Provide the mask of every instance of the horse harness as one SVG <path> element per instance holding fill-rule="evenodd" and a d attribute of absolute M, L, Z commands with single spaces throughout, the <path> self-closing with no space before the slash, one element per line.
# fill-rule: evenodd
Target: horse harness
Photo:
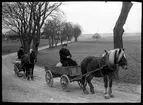
<path fill-rule="evenodd" d="M 103 75 L 103 73 L 101 71 L 103 68 L 104 67 L 108 65 L 109 68 L 114 71 L 115 70 L 116 70 L 119 65 L 117 64 L 116 63 L 115 68 L 112 68 L 107 61 L 102 67 L 101 62 L 102 60 L 99 56 L 98 59 L 99 68 L 98 68 L 94 70 L 89 72 L 89 68 L 87 68 L 87 73 L 85 74 L 89 74 L 87 76 L 94 72 L 98 71 L 99 70 L 102 77 Z M 92 57 L 92 59 L 93 59 L 93 58 Z M 92 61 L 92 60 L 91 59 L 91 61 Z M 105 62 L 105 61 L 104 60 L 104 62 Z"/>
<path fill-rule="evenodd" d="M 102 68 L 107 65 L 107 63 L 101 67 L 100 61 L 99 57 L 100 58 L 99 56 L 98 59 L 99 68 L 96 69 L 92 71 L 91 70 L 90 72 L 88 67 L 87 70 L 86 76 L 90 75 L 90 74 L 99 70 L 102 76 L 103 76 L 103 73 L 101 71 Z M 89 63 L 95 58 L 93 57 L 92 57 Z"/>

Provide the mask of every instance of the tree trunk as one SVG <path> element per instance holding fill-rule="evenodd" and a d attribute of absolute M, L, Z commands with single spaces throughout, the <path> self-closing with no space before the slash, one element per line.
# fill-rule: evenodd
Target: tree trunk
<path fill-rule="evenodd" d="M 35 58 L 37 62 L 37 59 L 38 49 L 39 43 L 40 45 L 40 41 L 39 34 L 41 33 L 36 32 L 38 33 L 35 33 L 39 35 L 34 35 L 35 37 L 33 39 L 33 51 L 35 52 L 36 58 Z"/>
<path fill-rule="evenodd" d="M 19 37 L 22 47 L 23 45 L 23 41 L 22 36 L 19 32 Z"/>
<path fill-rule="evenodd" d="M 30 48 L 31 40 L 30 38 L 23 36 L 27 34 L 26 33 L 24 34 L 22 34 L 21 38 L 22 36 L 21 41 L 21 43 L 24 49 L 24 53 L 26 54 L 30 52 Z"/>
<path fill-rule="evenodd" d="M 26 54 L 30 52 L 30 43 L 27 43 L 29 42 L 25 40 L 23 44 L 24 50 L 25 55 Z"/>
<path fill-rule="evenodd" d="M 54 45 L 54 39 L 53 36 L 51 42 L 52 40 L 52 48 Z"/>
<path fill-rule="evenodd" d="M 122 36 L 124 32 L 124 29 L 122 27 L 119 31 L 117 28 L 114 28 L 114 37 L 113 35 L 114 39 L 114 48 L 123 48 L 123 41 Z"/>
<path fill-rule="evenodd" d="M 37 60 L 38 48 L 40 42 L 37 41 L 37 39 L 33 39 L 33 49 L 31 49 L 35 52 L 36 58 L 35 58 L 37 62 Z"/>
<path fill-rule="evenodd" d="M 50 37 L 48 38 L 49 42 L 48 40 L 49 44 L 49 49 L 51 46 L 51 42 Z"/>
<path fill-rule="evenodd" d="M 55 45 L 57 48 L 58 40 L 58 39 L 55 39 Z"/>
<path fill-rule="evenodd" d="M 115 26 L 113 31 L 114 33 L 114 37 L 113 35 L 114 41 L 114 49 L 117 48 L 123 48 L 123 43 L 122 36 L 124 32 L 124 31 L 123 27 L 125 23 L 129 12 L 133 4 L 130 2 L 123 2 L 121 12 Z M 117 79 L 118 81 L 119 77 L 118 68 L 115 73 L 115 79 Z"/>
<path fill-rule="evenodd" d="M 77 42 L 78 41 L 76 36 L 75 38 L 75 42 Z"/>
<path fill-rule="evenodd" d="M 67 44 L 70 39 L 69 35 L 68 37 L 67 35 Z"/>
<path fill-rule="evenodd" d="M 61 40 L 61 46 L 63 42 L 61 39 L 60 42 Z"/>

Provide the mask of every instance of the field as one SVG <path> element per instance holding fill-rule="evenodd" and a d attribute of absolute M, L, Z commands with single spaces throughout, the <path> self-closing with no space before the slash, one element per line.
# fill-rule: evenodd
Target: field
<path fill-rule="evenodd" d="M 141 34 L 135 34 L 131 35 L 124 35 L 123 39 L 124 43 L 123 42 L 124 46 L 126 55 L 129 65 L 129 69 L 125 71 L 126 70 L 121 69 L 119 73 L 120 82 L 125 82 L 137 84 L 141 84 Z M 83 58 L 90 55 L 99 56 L 104 52 L 104 49 L 110 50 L 108 49 L 113 49 L 113 41 L 112 37 L 106 36 L 108 37 L 101 37 L 103 38 L 96 41 L 93 39 L 86 36 L 91 36 L 89 35 L 83 35 L 79 38 L 79 42 L 74 43 L 70 43 L 69 46 L 68 46 L 73 56 L 73 59 L 77 61 L 77 62 L 79 65 Z M 38 52 L 38 61 L 37 65 L 42 66 L 55 64 L 55 63 L 59 62 L 59 53 L 58 53 L 61 47 L 60 45 L 59 47 L 42 50 Z M 18 50 L 20 46 L 20 42 L 6 42 L 2 41 L 2 55 L 3 55 L 18 51 Z M 48 41 L 43 39 L 41 39 L 40 44 L 40 46 L 43 46 L 48 44 Z"/>
<path fill-rule="evenodd" d="M 15 41 L 17 40 L 13 41 L 6 41 L 2 40 L 2 55 L 9 54 L 10 53 L 17 52 L 19 49 L 21 45 L 20 41 Z M 43 46 L 48 45 L 48 40 L 44 39 L 41 39 L 40 42 L 41 42 L 39 46 Z M 32 43 L 31 46 L 32 48 Z"/>
<path fill-rule="evenodd" d="M 126 70 L 121 69 L 119 72 L 119 78 L 120 78 L 119 82 L 125 82 L 137 84 L 141 84 L 141 39 L 139 35 L 134 36 L 136 37 L 132 36 L 125 36 L 124 41 L 124 46 L 126 55 L 129 65 L 129 69 L 125 71 Z M 113 42 L 111 37 L 106 37 L 99 40 L 97 42 L 91 38 L 88 38 L 84 36 L 81 36 L 79 40 L 79 42 L 69 44 L 69 46 L 68 46 L 73 56 L 73 59 L 77 61 L 77 62 L 79 65 L 83 58 L 90 55 L 99 56 L 104 52 L 104 49 L 110 50 L 108 49 L 113 49 Z M 59 51 L 61 47 L 60 46 L 57 48 L 47 49 L 40 51 L 39 50 L 38 59 L 38 65 L 40 66 L 51 65 L 56 63 L 59 62 Z"/>

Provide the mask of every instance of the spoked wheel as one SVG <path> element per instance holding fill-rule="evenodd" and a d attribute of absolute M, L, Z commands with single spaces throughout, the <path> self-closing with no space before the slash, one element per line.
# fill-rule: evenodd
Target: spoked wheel
<path fill-rule="evenodd" d="M 61 85 L 63 90 L 67 92 L 69 91 L 68 87 L 69 81 L 70 83 L 68 76 L 66 75 L 62 75 L 60 81 Z"/>
<path fill-rule="evenodd" d="M 79 87 L 82 89 L 83 89 L 83 85 L 80 79 L 78 82 Z M 86 79 L 84 85 L 87 86 L 87 82 Z"/>
<path fill-rule="evenodd" d="M 51 87 L 53 86 L 53 76 L 50 70 L 46 71 L 45 77 L 46 81 L 50 88 Z"/>

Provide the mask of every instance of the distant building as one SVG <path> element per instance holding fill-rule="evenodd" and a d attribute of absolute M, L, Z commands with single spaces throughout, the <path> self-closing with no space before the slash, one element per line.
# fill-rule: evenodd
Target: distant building
<path fill-rule="evenodd" d="M 101 37 L 99 33 L 95 33 L 92 37 L 94 39 L 100 39 Z"/>

